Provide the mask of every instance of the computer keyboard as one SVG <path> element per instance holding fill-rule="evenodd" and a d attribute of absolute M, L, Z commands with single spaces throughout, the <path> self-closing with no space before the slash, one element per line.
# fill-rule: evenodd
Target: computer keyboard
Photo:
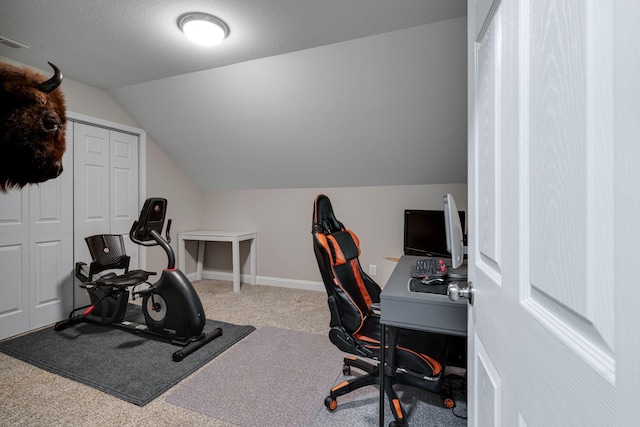
<path fill-rule="evenodd" d="M 416 262 L 415 267 L 415 271 L 413 275 L 414 278 L 426 279 L 430 279 L 443 278 L 447 273 L 448 268 L 443 258 L 433 257 L 429 257 L 425 258 L 419 258 Z"/>

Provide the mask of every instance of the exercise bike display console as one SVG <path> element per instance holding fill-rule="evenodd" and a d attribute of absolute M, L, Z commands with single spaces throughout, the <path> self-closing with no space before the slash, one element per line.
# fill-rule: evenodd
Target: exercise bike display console
<path fill-rule="evenodd" d="M 121 235 L 101 235 L 86 237 L 86 241 L 93 259 L 88 268 L 86 263 L 80 262 L 76 264 L 76 276 L 82 282 L 80 286 L 86 289 L 91 299 L 91 305 L 72 310 L 68 318 L 55 324 L 54 329 L 58 331 L 76 323 L 91 322 L 114 326 L 138 334 L 146 334 L 153 338 L 163 339 L 184 347 L 171 355 L 174 361 L 180 361 L 198 349 L 222 335 L 221 327 L 205 333 L 206 316 L 201 302 L 193 286 L 184 273 L 175 267 L 175 255 L 170 245 L 170 230 L 171 220 L 167 220 L 166 238 L 162 237 L 168 200 L 161 198 L 149 198 L 145 202 L 138 219 L 133 225 L 129 234 L 131 241 L 141 246 L 160 246 L 166 253 L 168 261 L 157 282 L 150 284 L 148 278 L 156 273 L 142 270 L 128 271 L 129 258 L 124 252 L 124 242 Z M 146 325 L 140 325 L 124 320 L 130 292 L 129 287 L 133 298 L 142 297 L 142 310 Z M 109 270 L 124 269 L 124 274 L 118 275 Z M 99 273 L 104 273 L 100 277 L 93 279 Z M 143 284 L 145 289 L 138 290 Z M 83 310 L 83 314 L 75 314 Z"/>

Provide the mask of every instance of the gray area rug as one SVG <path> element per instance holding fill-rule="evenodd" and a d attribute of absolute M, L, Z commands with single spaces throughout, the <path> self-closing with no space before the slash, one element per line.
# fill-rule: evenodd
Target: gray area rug
<path fill-rule="evenodd" d="M 336 375 L 341 372 L 343 353 L 331 344 L 327 336 L 266 326 L 260 328 L 171 392 L 166 398 L 167 402 L 241 427 L 304 426 L 309 424 L 320 408 L 331 387 L 335 385 Z"/>
<path fill-rule="evenodd" d="M 242 326 L 207 319 L 204 331 L 208 332 L 220 327 L 224 331 L 222 335 L 179 362 L 173 362 L 172 355 L 179 347 L 166 342 L 151 339 L 122 330 L 97 324 L 84 323 L 73 325 L 62 331 L 57 332 L 50 327 L 0 342 L 0 351 L 48 371 L 98 389 L 126 401 L 143 406 L 173 386 L 256 329 L 252 326 Z M 145 323 L 140 306 L 129 304 L 125 318 L 133 322 Z"/>
<path fill-rule="evenodd" d="M 342 358 L 346 355 L 331 344 L 327 336 L 266 326 L 258 329 L 231 349 L 218 357 L 196 374 L 170 392 L 166 397 L 166 402 L 241 427 L 318 427 L 333 426 L 368 427 L 378 425 L 378 388 L 374 386 L 361 389 L 338 398 L 338 409 L 334 412 L 328 412 L 323 403 L 331 388 L 347 378 L 342 373 Z M 458 406 L 452 410 L 444 407 L 440 396 L 411 387 L 397 386 L 398 393 L 406 412 L 409 425 L 418 426 L 465 426 L 467 421 L 454 415 L 467 416 L 462 380 L 454 396 Z M 387 404 L 385 419 L 385 426 L 393 419 Z M 354 368 L 352 372 L 358 376 L 358 370 Z"/>

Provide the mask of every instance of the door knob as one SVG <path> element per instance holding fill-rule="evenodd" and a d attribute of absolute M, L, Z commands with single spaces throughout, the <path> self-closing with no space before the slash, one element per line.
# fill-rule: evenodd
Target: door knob
<path fill-rule="evenodd" d="M 458 283 L 454 282 L 448 285 L 447 294 L 450 300 L 455 301 L 459 300 L 459 298 L 466 298 L 469 300 L 469 304 L 473 306 L 473 285 L 471 281 L 468 281 L 466 287 L 460 287 Z"/>

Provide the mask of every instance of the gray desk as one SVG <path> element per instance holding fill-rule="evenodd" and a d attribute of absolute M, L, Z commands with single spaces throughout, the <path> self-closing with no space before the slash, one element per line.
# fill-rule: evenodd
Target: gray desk
<path fill-rule="evenodd" d="M 386 327 L 394 327 L 440 333 L 448 335 L 467 336 L 467 301 L 463 299 L 452 301 L 445 295 L 413 292 L 409 291 L 409 281 L 411 277 L 411 270 L 419 256 L 402 256 L 399 261 L 383 290 L 380 296 L 381 309 L 380 322 L 382 327 L 381 344 L 384 348 Z M 380 374 L 380 426 L 384 426 L 384 411 L 385 405 L 384 382 L 385 376 Z M 380 355 L 380 366 L 384 366 L 385 351 Z"/>
<path fill-rule="evenodd" d="M 463 299 L 453 302 L 445 295 L 414 292 L 409 291 L 409 281 L 411 277 L 411 268 L 420 256 L 402 256 L 399 261 L 383 290 L 380 296 L 381 304 L 381 313 L 380 322 L 385 325 L 403 328 L 441 333 L 449 335 L 466 336 L 467 332 L 467 302 Z"/>

